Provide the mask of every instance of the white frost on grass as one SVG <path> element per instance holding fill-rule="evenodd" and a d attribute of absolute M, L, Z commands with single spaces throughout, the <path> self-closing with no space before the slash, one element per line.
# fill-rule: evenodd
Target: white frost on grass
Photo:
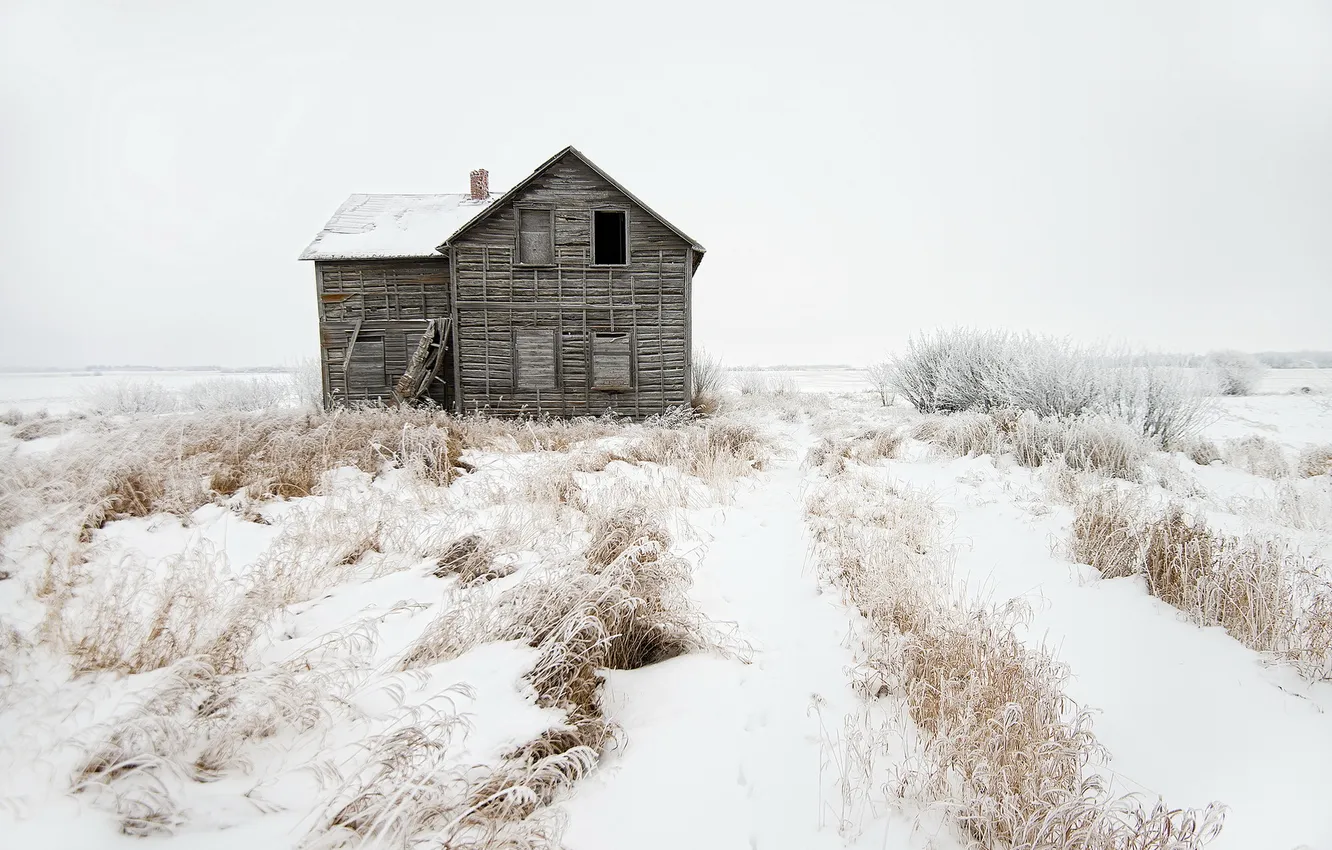
<path fill-rule="evenodd" d="M 528 676 L 540 651 L 516 641 L 478 642 L 453 657 L 403 671 L 403 658 L 445 610 L 504 611 L 492 603 L 534 578 L 577 574 L 596 523 L 627 501 L 642 506 L 671 532 L 671 553 L 693 566 L 688 600 L 704 616 L 715 647 L 635 669 L 603 671 L 600 708 L 618 731 L 596 769 L 557 794 L 546 816 L 571 850 L 617 850 L 622 847 L 914 848 L 958 846 L 939 812 L 920 813 L 884 797 L 881 782 L 903 766 L 904 742 L 884 739 L 877 724 L 902 710 L 892 694 L 867 703 L 851 687 L 859 622 L 813 570 L 801 504 L 819 473 L 796 465 L 805 449 L 827 438 L 828 463 L 863 464 L 870 474 L 930 492 L 955 552 L 955 576 L 996 605 L 1020 599 L 1034 611 L 1021 639 L 1051 646 L 1072 671 L 1067 693 L 1092 709 L 1114 787 L 1190 807 L 1220 799 L 1230 811 L 1215 848 L 1332 846 L 1324 801 L 1332 798 L 1332 685 L 1308 681 L 1148 595 L 1141 577 L 1106 580 L 1061 555 L 1072 517 L 1068 496 L 1102 483 L 1096 471 L 1020 464 L 1009 439 L 990 441 L 990 453 L 958 458 L 910 436 L 922 418 L 864 392 L 753 394 L 730 400 L 731 413 L 711 434 L 584 425 L 510 433 L 499 422 L 472 423 L 489 448 L 465 454 L 476 471 L 440 488 L 408 468 L 337 471 L 315 495 L 289 499 L 235 498 L 187 513 L 116 520 L 90 534 L 76 591 L 53 619 L 49 596 L 39 595 L 47 562 L 71 552 L 31 522 L 10 531 L 1 548 L 0 659 L 0 833 L 17 846 L 88 847 L 141 841 L 118 832 L 164 832 L 153 841 L 188 847 L 290 847 L 335 835 L 324 828 L 379 775 L 378 760 L 406 728 L 437 757 L 407 767 L 452 778 L 499 768 L 514 749 L 558 726 L 565 711 L 540 705 Z M 192 659 L 134 674 L 104 670 L 71 677 L 72 656 L 41 636 L 116 625 L 96 612 L 99 594 L 133 587 L 136 570 L 148 591 L 125 595 L 127 647 L 148 643 L 157 592 L 181 562 L 217 571 L 194 622 L 223 624 L 258 572 L 281 566 L 297 591 L 270 597 L 243 656 L 247 673 L 200 672 Z M 1131 451 L 1115 484 L 1160 504 L 1182 502 L 1224 533 L 1280 535 L 1306 551 L 1332 557 L 1332 506 L 1321 478 L 1272 480 L 1217 460 L 1201 467 L 1184 455 Z M 1290 458 L 1332 436 L 1332 413 L 1314 396 L 1265 396 L 1229 400 L 1207 436 L 1217 442 L 1265 434 Z M 153 745 L 163 767 L 87 774 L 88 755 L 176 680 L 188 695 Z M 469 535 L 481 537 L 496 568 L 475 586 L 437 566 L 450 546 Z M 244 711 L 199 714 L 214 693 L 239 695 Z M 95 418 L 52 440 L 47 452 L 71 452 Z M 782 451 L 770 452 L 745 429 L 751 424 L 782 435 Z M 67 793 L 81 770 L 86 790 Z"/>

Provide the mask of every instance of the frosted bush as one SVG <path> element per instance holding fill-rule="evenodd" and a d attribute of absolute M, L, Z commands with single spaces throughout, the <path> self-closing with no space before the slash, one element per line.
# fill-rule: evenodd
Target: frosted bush
<path fill-rule="evenodd" d="M 867 368 L 866 373 L 875 393 L 878 395 L 883 406 L 887 406 L 895 395 L 895 386 L 893 380 L 893 371 L 890 364 L 886 362 L 872 364 Z"/>
<path fill-rule="evenodd" d="M 1205 368 L 1216 384 L 1217 391 L 1224 395 L 1235 396 L 1253 394 L 1266 367 L 1252 355 L 1234 350 L 1224 350 L 1209 353 L 1206 359 Z"/>
<path fill-rule="evenodd" d="M 1273 441 L 1259 435 L 1251 435 L 1243 438 L 1226 441 L 1222 447 L 1222 458 L 1224 462 L 1257 476 L 1278 479 L 1289 477 L 1291 473 L 1291 467 L 1281 447 Z"/>
<path fill-rule="evenodd" d="M 182 407 L 203 411 L 260 411 L 289 406 L 293 399 L 295 388 L 293 379 L 280 379 L 266 376 L 244 379 L 219 379 L 200 381 L 185 388 L 181 394 Z"/>
<path fill-rule="evenodd" d="M 177 409 L 177 397 L 161 385 L 151 380 L 139 381 L 128 379 L 121 379 L 110 383 L 103 384 L 89 390 L 85 398 L 85 404 L 90 413 L 105 415 L 158 414 L 172 412 Z"/>
<path fill-rule="evenodd" d="M 1070 419 L 1091 414 L 1108 414 L 1167 447 L 1197 432 L 1211 417 L 1206 384 L 1195 370 L 1149 362 L 1144 358 L 1076 345 L 1067 339 L 1009 332 L 954 329 L 910 339 L 907 352 L 884 363 L 888 383 L 921 413 L 990 412 L 1009 409 L 1033 413 L 1042 418 Z"/>

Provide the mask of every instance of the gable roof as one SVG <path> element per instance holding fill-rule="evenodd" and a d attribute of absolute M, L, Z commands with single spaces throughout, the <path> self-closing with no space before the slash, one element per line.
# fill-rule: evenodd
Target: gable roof
<path fill-rule="evenodd" d="M 634 203 L 686 242 L 700 255 L 705 252 L 705 248 L 655 211 L 570 144 L 562 149 L 536 168 L 533 172 L 463 224 L 438 246 L 438 250 L 444 250 L 451 242 L 476 225 L 483 221 L 509 201 L 556 162 L 566 155 L 572 155 Z"/>
<path fill-rule="evenodd" d="M 465 194 L 352 194 L 339 208 L 300 256 L 301 260 L 408 258 L 440 258 L 436 246 L 441 236 L 451 234 L 491 203 L 491 199 L 475 200 Z"/>

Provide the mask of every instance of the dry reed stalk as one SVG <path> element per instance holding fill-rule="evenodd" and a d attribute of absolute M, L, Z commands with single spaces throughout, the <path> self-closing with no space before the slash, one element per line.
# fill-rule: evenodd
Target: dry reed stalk
<path fill-rule="evenodd" d="M 1224 536 L 1211 531 L 1200 518 L 1190 518 L 1179 505 L 1170 505 L 1157 514 L 1148 510 L 1141 501 L 1117 491 L 1103 490 L 1088 497 L 1076 508 L 1069 551 L 1073 559 L 1099 568 L 1105 578 L 1143 574 L 1149 593 L 1179 609 L 1200 625 L 1219 626 L 1247 647 L 1291 662 L 1306 676 L 1323 679 L 1332 673 L 1332 582 L 1326 578 L 1326 568 L 1313 558 L 1294 552 L 1282 539 Z"/>
<path fill-rule="evenodd" d="M 1024 613 L 1020 606 L 981 608 L 953 592 L 940 539 L 941 519 L 928 496 L 891 485 L 848 465 L 845 472 L 831 475 L 808 499 L 807 514 L 822 571 L 863 615 L 869 632 L 859 685 L 868 698 L 899 694 L 924 741 L 909 766 L 898 775 L 897 792 L 926 804 L 943 803 L 973 845 L 1039 849 L 1118 850 L 1122 848 L 1199 848 L 1219 832 L 1224 810 L 1214 803 L 1203 810 L 1146 809 L 1132 797 L 1115 797 L 1094 769 L 1106 756 L 1091 730 L 1091 713 L 1070 701 L 1063 690 L 1069 671 L 1041 648 L 1027 646 L 1017 635 Z"/>

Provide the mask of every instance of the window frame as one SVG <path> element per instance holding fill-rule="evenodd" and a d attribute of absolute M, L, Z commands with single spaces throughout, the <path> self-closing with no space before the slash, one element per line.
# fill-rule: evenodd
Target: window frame
<path fill-rule="evenodd" d="M 515 206 L 515 221 L 514 266 L 529 268 L 550 268 L 556 266 L 557 262 L 555 229 L 556 223 L 555 209 L 551 207 L 533 206 Z M 522 258 L 522 224 L 524 213 L 538 213 L 543 212 L 547 214 L 549 219 L 550 251 L 551 260 L 547 262 L 536 263 L 524 262 Z"/>
<path fill-rule="evenodd" d="M 349 394 L 357 391 L 366 393 L 391 387 L 389 376 L 387 333 L 378 329 L 370 331 L 358 329 L 346 349 L 346 364 L 344 368 L 343 382 Z M 352 378 L 355 361 L 354 352 L 357 344 L 363 346 L 377 344 L 381 353 L 380 364 L 382 383 L 370 384 L 354 384 Z"/>
<path fill-rule="evenodd" d="M 587 379 L 590 390 L 601 392 L 632 392 L 637 390 L 637 382 L 636 333 L 631 329 L 624 331 L 603 331 L 589 330 L 587 344 Z M 624 337 L 628 344 L 628 380 L 626 385 L 603 385 L 598 382 L 596 365 L 599 340 L 603 337 Z"/>
<path fill-rule="evenodd" d="M 559 338 L 556 329 L 537 327 L 521 327 L 516 325 L 511 327 L 511 389 L 515 392 L 558 392 L 563 386 L 560 373 Z M 552 377 L 552 385 L 547 387 L 524 386 L 521 382 L 524 371 L 521 367 L 521 349 L 518 342 L 520 333 L 529 333 L 535 335 L 545 335 L 550 348 Z"/>
<path fill-rule="evenodd" d="M 591 251 L 589 259 L 589 266 L 599 268 L 617 268 L 629 266 L 632 260 L 630 241 L 630 209 L 625 206 L 598 206 L 591 209 L 589 216 L 589 242 Z M 623 214 L 624 252 L 625 259 L 623 263 L 596 263 L 596 214 L 600 212 L 617 212 Z"/>

